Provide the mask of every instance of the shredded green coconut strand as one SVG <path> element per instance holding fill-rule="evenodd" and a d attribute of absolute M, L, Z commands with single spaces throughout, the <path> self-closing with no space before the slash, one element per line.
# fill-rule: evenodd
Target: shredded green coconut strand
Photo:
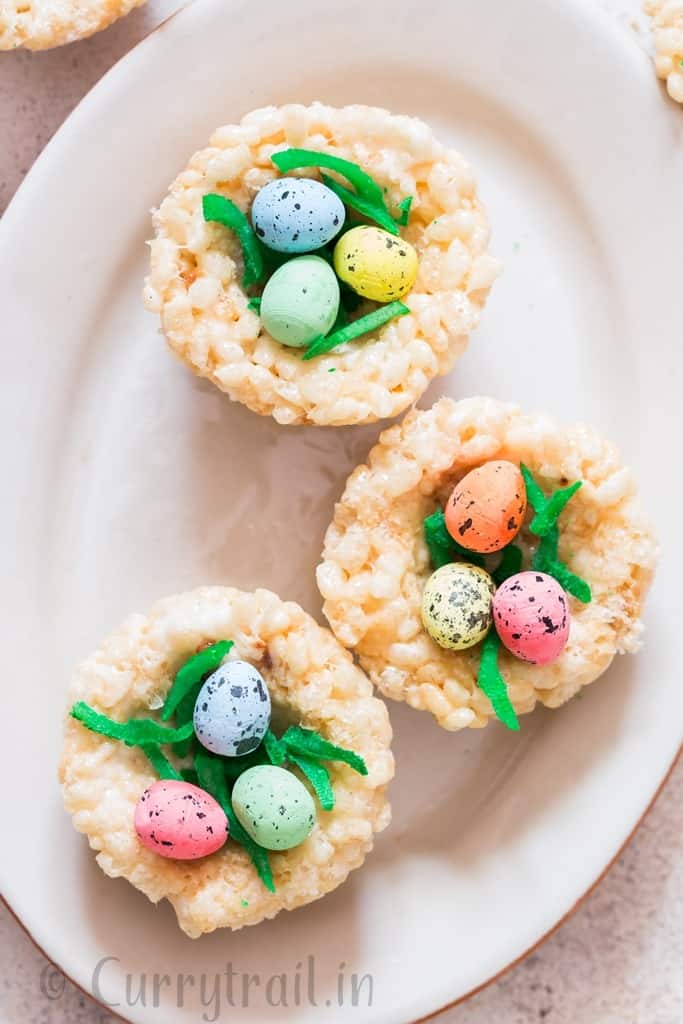
<path fill-rule="evenodd" d="M 590 603 L 592 596 L 589 584 L 569 569 L 567 565 L 560 560 L 558 555 L 559 533 L 558 517 L 569 500 L 581 486 L 581 481 L 557 490 L 547 498 L 527 467 L 521 463 L 520 469 L 525 482 L 528 499 L 534 510 L 535 515 L 529 527 L 530 532 L 541 538 L 532 558 L 532 569 L 543 572 L 554 577 L 566 591 L 583 603 Z"/>
<path fill-rule="evenodd" d="M 320 336 L 313 341 L 306 350 L 303 356 L 303 360 L 308 360 L 327 352 L 340 345 L 373 331 L 395 317 L 403 316 L 410 313 L 410 309 L 399 301 L 393 301 L 355 320 L 325 336 Z"/>
<path fill-rule="evenodd" d="M 345 187 L 327 175 L 321 173 L 322 182 L 336 194 L 345 205 L 355 210 L 368 219 L 373 221 L 388 232 L 394 235 L 399 235 L 399 228 L 397 223 L 383 204 L 379 206 L 363 196 L 355 193 Z"/>
<path fill-rule="evenodd" d="M 288 754 L 288 759 L 299 768 L 311 784 L 323 810 L 330 811 L 334 808 L 335 800 L 328 769 L 316 759 L 302 754 L 295 753 L 290 750 Z"/>
<path fill-rule="evenodd" d="M 498 565 L 491 575 L 496 585 L 498 586 L 511 576 L 515 575 L 521 570 L 523 558 L 522 550 L 514 544 L 509 544 L 502 550 L 502 556 Z"/>
<path fill-rule="evenodd" d="M 115 721 L 103 714 L 99 713 L 83 701 L 78 701 L 72 707 L 70 715 L 92 731 L 104 736 L 121 741 L 127 745 L 144 747 L 153 744 L 168 744 L 185 739 L 193 733 L 193 724 L 189 723 L 177 729 L 164 727 L 152 719 L 131 719 L 123 723 Z"/>
<path fill-rule="evenodd" d="M 262 248 L 258 239 L 247 217 L 232 200 L 218 194 L 213 193 L 204 195 L 202 202 L 204 219 L 222 224 L 235 232 L 242 248 L 244 265 L 243 286 L 247 287 L 262 280 L 265 271 Z"/>
<path fill-rule="evenodd" d="M 331 743 L 314 731 L 298 726 L 290 726 L 283 735 L 281 742 L 286 746 L 287 751 L 324 760 L 343 762 L 360 774 L 365 776 L 369 773 L 364 760 L 354 752 Z"/>
<path fill-rule="evenodd" d="M 228 789 L 223 759 L 211 753 L 199 745 L 195 754 L 194 764 L 200 787 L 215 798 L 224 811 L 229 823 L 229 836 L 246 850 L 261 880 L 269 891 L 274 892 L 275 888 L 268 852 L 251 838 L 242 827 L 233 810 Z"/>
<path fill-rule="evenodd" d="M 175 768 L 162 752 L 158 744 L 146 744 L 141 747 L 147 757 L 158 775 L 160 779 L 166 779 L 182 781 L 183 777 L 179 771 Z"/>
<path fill-rule="evenodd" d="M 184 663 L 178 671 L 163 706 L 161 717 L 163 721 L 168 721 L 183 698 L 185 698 L 206 675 L 218 668 L 224 658 L 229 652 L 233 645 L 233 641 L 220 641 L 201 650 Z"/>
<path fill-rule="evenodd" d="M 495 714 L 508 728 L 514 731 L 518 731 L 520 727 L 516 713 L 508 695 L 507 686 L 499 670 L 498 663 L 498 653 L 500 646 L 500 640 L 496 631 L 492 628 L 482 642 L 481 654 L 477 680 L 477 684 L 490 700 Z"/>
<path fill-rule="evenodd" d="M 486 562 L 482 556 L 474 552 L 469 551 L 457 543 L 451 536 L 446 527 L 444 512 L 438 509 L 424 520 L 423 525 L 425 540 L 428 548 L 433 569 L 435 570 L 451 562 L 458 561 L 463 561 L 483 568 Z"/>
<path fill-rule="evenodd" d="M 378 205 L 384 205 L 384 197 L 381 187 L 359 165 L 328 153 L 304 149 L 291 148 L 272 154 L 271 159 L 274 165 L 283 173 L 302 167 L 324 167 L 343 176 L 354 186 L 358 194 Z"/>
<path fill-rule="evenodd" d="M 413 200 L 413 196 L 406 196 L 398 205 L 398 207 L 401 212 L 397 222 L 400 226 L 406 226 L 409 220 L 410 212 Z"/>

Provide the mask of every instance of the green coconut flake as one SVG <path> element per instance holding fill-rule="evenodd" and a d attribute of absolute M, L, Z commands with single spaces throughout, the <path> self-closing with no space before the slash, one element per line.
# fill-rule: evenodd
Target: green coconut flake
<path fill-rule="evenodd" d="M 496 717 L 511 730 L 518 731 L 520 727 L 517 716 L 508 694 L 507 686 L 499 670 L 498 663 L 498 654 L 500 646 L 500 638 L 492 627 L 484 640 L 482 645 L 477 684 L 490 700 Z"/>
<path fill-rule="evenodd" d="M 247 308 L 259 314 L 261 308 L 262 298 L 257 296 L 258 297 L 253 297 L 248 300 L 247 304 Z"/>
<path fill-rule="evenodd" d="M 400 226 L 406 226 L 409 220 L 410 212 L 413 201 L 413 196 L 407 196 L 398 204 L 398 208 L 401 212 L 399 217 L 395 219 Z"/>
<path fill-rule="evenodd" d="M 204 681 L 201 678 L 179 703 L 176 709 L 174 719 L 177 728 L 193 720 L 194 708 L 200 691 Z M 172 745 L 173 752 L 180 758 L 184 758 L 193 751 L 196 740 L 194 734 L 187 739 Z"/>
<path fill-rule="evenodd" d="M 545 508 L 546 500 L 545 494 L 533 477 L 529 469 L 522 463 L 520 463 L 520 471 L 524 480 L 528 500 L 535 512 L 539 513 Z"/>
<path fill-rule="evenodd" d="M 410 309 L 398 300 L 384 305 L 326 336 L 320 336 L 311 343 L 303 356 L 303 360 L 309 360 L 331 350 L 340 345 L 355 339 L 373 331 L 395 317 L 399 317 L 410 313 Z"/>
<path fill-rule="evenodd" d="M 146 744 L 141 747 L 160 779 L 169 779 L 179 781 L 183 780 L 182 774 L 174 767 L 161 750 L 158 744 Z"/>
<path fill-rule="evenodd" d="M 544 536 L 554 526 L 567 503 L 582 485 L 582 481 L 577 481 L 571 485 L 555 491 L 547 500 L 543 508 L 537 512 L 529 527 L 531 532 L 539 536 Z"/>
<path fill-rule="evenodd" d="M 279 766 L 284 763 L 286 756 L 286 749 L 283 743 L 268 729 L 263 740 L 263 746 L 267 754 L 271 764 Z"/>
<path fill-rule="evenodd" d="M 468 551 L 452 538 L 445 525 L 445 517 L 443 511 L 438 509 L 423 520 L 423 527 L 425 539 L 429 551 L 431 563 L 434 570 L 455 561 L 464 561 L 482 568 L 485 564 L 484 558 L 477 553 Z"/>
<path fill-rule="evenodd" d="M 285 173 L 295 169 L 309 167 L 323 167 L 336 172 L 347 179 L 354 187 L 359 195 L 379 206 L 384 205 L 383 189 L 357 164 L 331 154 L 312 150 L 291 148 L 272 154 L 271 159 L 280 172 Z"/>
<path fill-rule="evenodd" d="M 202 200 L 203 214 L 206 221 L 220 223 L 235 232 L 242 250 L 244 265 L 243 286 L 247 287 L 262 280 L 264 273 L 264 264 L 262 247 L 245 213 L 229 199 L 219 194 L 205 194 Z"/>
<path fill-rule="evenodd" d="M 496 568 L 491 574 L 492 578 L 497 586 L 501 584 L 510 577 L 520 572 L 522 566 L 523 556 L 522 550 L 514 544 L 509 544 L 503 549 L 501 559 Z"/>
<path fill-rule="evenodd" d="M 198 747 L 195 756 L 194 763 L 198 778 L 198 784 L 215 798 L 224 811 L 229 823 L 229 837 L 243 847 L 249 855 L 260 879 L 269 891 L 274 892 L 275 888 L 267 850 L 255 842 L 246 832 L 235 815 L 230 798 L 224 765 L 224 759 L 212 754 L 203 747 Z"/>
<path fill-rule="evenodd" d="M 271 868 L 268 851 L 255 842 L 244 829 L 235 815 L 229 796 L 226 803 L 222 805 L 229 822 L 229 837 L 244 848 L 248 854 L 260 879 L 266 888 L 272 892 L 276 891 Z"/>
<path fill-rule="evenodd" d="M 254 750 L 248 754 L 236 757 L 227 757 L 221 758 L 226 778 L 231 785 L 237 780 L 237 778 L 247 770 L 251 768 L 272 763 L 263 742 Z"/>
<path fill-rule="evenodd" d="M 186 767 L 180 768 L 180 775 L 182 780 L 194 785 L 199 785 L 199 781 L 197 773 L 194 768 Z"/>
<path fill-rule="evenodd" d="M 533 478 L 527 467 L 521 464 L 520 469 L 524 478 L 528 498 L 536 514 L 529 527 L 530 531 L 540 537 L 538 546 L 532 557 L 531 566 L 533 570 L 546 573 L 554 577 L 567 592 L 583 603 L 590 603 L 593 597 L 589 583 L 571 571 L 558 555 L 559 535 L 558 517 L 570 499 L 582 485 L 581 480 L 557 490 L 547 498 L 542 490 Z"/>
<path fill-rule="evenodd" d="M 290 726 L 280 740 L 286 747 L 288 754 L 292 753 L 310 758 L 318 758 L 322 760 L 337 761 L 345 763 L 358 773 L 365 776 L 369 773 L 364 759 L 354 752 L 336 745 L 325 739 L 317 733 L 299 726 Z"/>
<path fill-rule="evenodd" d="M 107 737 L 121 741 L 130 746 L 147 746 L 151 744 L 169 744 L 183 740 L 192 735 L 194 726 L 191 722 L 180 728 L 174 729 L 163 726 L 153 719 L 130 719 L 125 722 L 117 722 L 104 715 L 99 713 L 83 701 L 74 703 L 70 715 L 92 731 Z"/>
<path fill-rule="evenodd" d="M 201 650 L 185 662 L 177 672 L 162 709 L 161 717 L 165 722 L 171 717 L 183 698 L 187 696 L 205 676 L 217 669 L 233 645 L 233 641 L 223 640 Z"/>
<path fill-rule="evenodd" d="M 547 560 L 544 571 L 555 578 L 566 591 L 583 603 L 590 603 L 592 599 L 592 594 L 590 586 L 585 580 L 570 570 L 565 563 L 558 560 Z"/>
<path fill-rule="evenodd" d="M 319 760 L 290 750 L 287 758 L 298 767 L 311 784 L 323 810 L 330 811 L 334 808 L 335 799 L 328 769 Z"/>
<path fill-rule="evenodd" d="M 397 223 L 384 204 L 380 205 L 368 199 L 364 196 L 353 192 L 323 173 L 321 177 L 324 184 L 336 194 L 346 206 L 353 209 L 368 219 L 373 221 L 388 232 L 394 235 L 399 235 L 399 229 Z"/>

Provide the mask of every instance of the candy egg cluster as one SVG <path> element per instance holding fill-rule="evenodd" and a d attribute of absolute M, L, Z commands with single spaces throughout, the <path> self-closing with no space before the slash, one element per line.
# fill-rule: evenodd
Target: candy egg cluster
<path fill-rule="evenodd" d="M 265 681 L 256 668 L 247 662 L 236 660 L 225 662 L 205 680 L 196 701 L 193 718 L 196 735 L 202 745 L 214 753 L 228 757 L 239 757 L 248 754 L 259 746 L 270 724 L 271 712 L 271 701 Z"/>
<path fill-rule="evenodd" d="M 493 626 L 498 639 L 516 657 L 534 665 L 547 665 L 559 657 L 568 641 L 571 619 L 568 595 L 558 581 L 547 573 L 533 570 L 502 574 L 499 588 L 484 567 L 468 563 L 467 553 L 471 552 L 471 560 L 485 562 L 482 557 L 500 552 L 510 556 L 516 567 L 522 562 L 522 551 L 518 548 L 504 552 L 522 528 L 527 507 L 526 481 L 519 467 L 505 460 L 493 460 L 467 473 L 455 486 L 445 506 L 442 522 L 444 531 L 440 543 L 451 545 L 453 558 L 463 559 L 444 564 L 429 577 L 423 591 L 422 618 L 426 630 L 436 643 L 449 650 L 464 650 L 482 641 Z M 553 505 L 536 486 L 534 493 L 535 510 L 544 510 L 535 529 L 543 536 L 555 529 L 555 553 L 557 549 L 557 526 L 544 519 Z M 579 485 L 573 485 L 554 497 L 555 516 Z"/>
<path fill-rule="evenodd" d="M 416 249 L 399 235 L 399 226 L 407 223 L 412 196 L 399 203 L 400 215 L 392 214 L 385 201 L 384 189 L 359 166 L 328 153 L 294 149 L 275 152 L 270 159 L 280 171 L 320 167 L 324 181 L 287 175 L 269 182 L 255 194 L 249 217 L 227 197 L 213 193 L 202 197 L 205 219 L 221 223 L 235 231 L 242 247 L 244 263 L 244 285 L 263 284 L 262 296 L 249 299 L 249 307 L 258 311 L 264 328 L 273 340 L 292 348 L 307 348 L 306 360 L 378 329 L 391 319 L 409 312 L 398 300 L 409 292 L 417 276 L 418 263 Z M 359 303 L 348 292 L 386 305 L 380 316 L 377 310 L 352 316 Z M 354 215 L 383 224 L 388 230 L 364 224 L 345 231 L 348 205 Z M 354 185 L 355 191 L 325 175 L 323 168 L 331 168 Z M 340 311 L 340 281 L 345 285 L 345 305 Z"/>
<path fill-rule="evenodd" d="M 207 856 L 215 852 L 223 846 L 228 836 L 229 828 L 226 814 L 214 798 L 198 787 L 187 782 L 172 780 L 159 780 L 146 789 L 137 803 L 134 815 L 134 827 L 143 846 L 163 857 L 181 860 L 193 860 Z"/>

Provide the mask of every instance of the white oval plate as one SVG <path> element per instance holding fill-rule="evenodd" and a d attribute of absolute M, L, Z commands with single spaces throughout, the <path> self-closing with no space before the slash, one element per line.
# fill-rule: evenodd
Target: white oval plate
<path fill-rule="evenodd" d="M 665 620 L 677 589 L 672 565 L 682 486 L 671 448 L 680 431 L 682 117 L 664 102 L 647 59 L 631 37 L 591 1 L 443 2 L 362 0 L 322 6 L 315 0 L 292 0 L 271 19 L 260 4 L 206 0 L 183 11 L 132 52 L 90 94 L 46 149 L 4 218 L 0 235 L 0 305 L 3 327 L 4 571 L 3 892 L 34 938 L 77 982 L 135 1023 L 191 1021 L 211 1012 L 214 975 L 233 967 L 232 1008 L 224 977 L 219 1011 L 235 1020 L 406 1022 L 436 1010 L 482 984 L 530 947 L 566 913 L 608 864 L 644 811 L 673 759 L 681 737 L 681 692 L 675 638 Z M 639 471 L 666 553 L 648 613 L 647 650 L 637 658 L 619 659 L 605 678 L 563 710 L 524 718 L 520 737 L 493 726 L 482 733 L 446 734 L 425 715 L 392 704 L 398 771 L 392 790 L 395 820 L 364 867 L 335 893 L 314 905 L 240 933 L 219 932 L 194 943 L 179 933 L 168 905 L 155 908 L 125 882 L 106 879 L 63 811 L 55 777 L 66 683 L 72 664 L 133 609 L 145 609 L 156 597 L 205 582 L 268 586 L 320 613 L 313 573 L 334 499 L 380 429 L 286 429 L 253 415 L 194 378 L 169 355 L 140 299 L 152 205 L 214 127 L 264 103 L 314 99 L 376 103 L 421 115 L 474 162 L 506 267 L 466 358 L 420 404 L 441 394 L 491 393 L 567 419 L 586 418 L 618 441 Z M 178 1004 L 178 975 L 195 976 Z M 353 1006 L 353 974 L 372 977 L 363 983 Z M 259 977 L 244 996 L 245 974 Z"/>

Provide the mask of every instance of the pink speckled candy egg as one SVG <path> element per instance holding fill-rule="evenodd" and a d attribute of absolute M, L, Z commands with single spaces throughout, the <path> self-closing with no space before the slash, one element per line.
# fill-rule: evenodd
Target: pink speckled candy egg
<path fill-rule="evenodd" d="M 532 571 L 526 571 L 511 576 L 500 585 L 493 599 L 493 613 L 495 628 L 506 648 L 518 658 L 531 663 L 541 665 L 549 664 L 558 658 L 564 648 L 568 638 L 570 625 L 570 612 L 567 594 L 554 578 L 544 573 Z"/>
<path fill-rule="evenodd" d="M 228 823 L 225 813 L 215 799 L 203 789 L 184 781 L 168 780 L 159 780 L 144 791 L 136 806 L 134 817 L 134 824 L 139 839 L 146 848 L 165 858 L 181 860 L 192 860 L 208 856 L 222 847 L 228 836 Z"/>

